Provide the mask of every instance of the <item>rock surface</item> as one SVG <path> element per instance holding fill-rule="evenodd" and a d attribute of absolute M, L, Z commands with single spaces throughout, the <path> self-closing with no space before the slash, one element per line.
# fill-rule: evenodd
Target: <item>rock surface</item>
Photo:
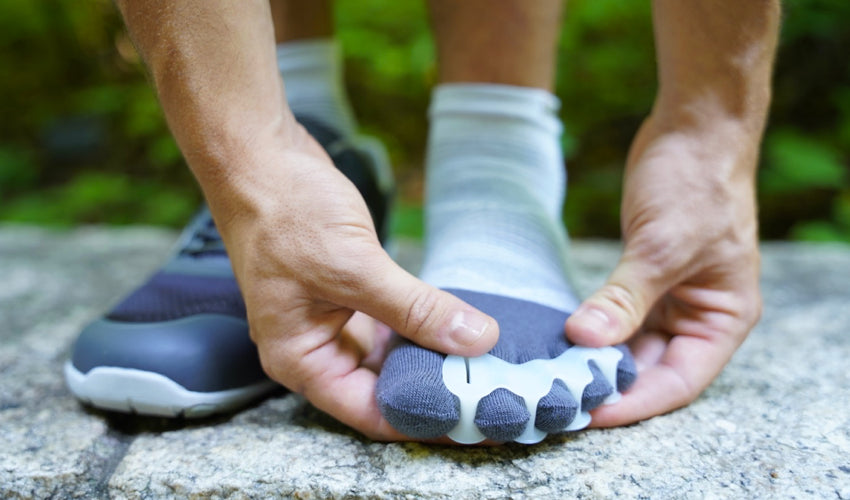
<path fill-rule="evenodd" d="M 313 409 L 302 398 L 282 392 L 239 413 L 197 421 L 176 421 L 109 414 L 80 407 L 65 388 L 60 368 L 79 329 L 122 297 L 161 262 L 176 235 L 169 231 L 146 228 L 113 229 L 89 228 L 59 232 L 33 228 L 0 226 L 0 448 L 0 498 L 155 498 L 164 497 L 263 498 L 280 495 L 307 498 L 504 498 L 604 498 L 616 496 L 648 498 L 850 498 L 850 247 L 771 243 L 764 245 L 763 289 L 765 304 L 764 318 L 721 375 L 690 407 L 625 428 L 586 431 L 548 439 L 535 446 L 510 445 L 488 449 L 370 442 Z M 609 242 L 577 242 L 573 250 L 578 285 L 585 293 L 601 283 L 616 261 L 618 246 Z M 416 246 L 401 246 L 401 258 L 412 268 L 418 259 Z"/>

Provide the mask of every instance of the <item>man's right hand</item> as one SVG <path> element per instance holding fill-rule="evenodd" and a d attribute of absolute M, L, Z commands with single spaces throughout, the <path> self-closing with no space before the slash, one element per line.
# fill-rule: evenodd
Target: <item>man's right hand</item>
<path fill-rule="evenodd" d="M 423 283 L 394 264 L 379 244 L 367 207 L 357 189 L 335 167 L 317 142 L 296 123 L 288 107 L 275 60 L 273 31 L 268 1 L 188 0 L 178 3 L 156 0 L 141 2 L 117 0 L 134 42 L 147 63 L 167 119 L 183 155 L 201 185 L 230 257 L 246 303 L 252 338 L 257 343 L 262 364 L 270 377 L 308 398 L 318 408 L 371 437 L 386 440 L 406 438 L 391 428 L 378 411 L 375 395 L 376 374 L 365 366 L 374 366 L 388 335 L 377 336 L 367 321 L 355 321 L 343 329 L 355 311 L 363 311 L 418 344 L 439 351 L 468 356 L 484 354 L 494 345 L 499 332 L 495 321 L 452 296 Z"/>
<path fill-rule="evenodd" d="M 386 335 L 380 336 L 362 320 L 344 328 L 355 311 L 362 311 L 419 345 L 443 352 L 469 356 L 484 354 L 495 344 L 499 331 L 495 321 L 451 295 L 425 284 L 396 265 L 381 247 L 365 202 L 354 186 L 335 167 L 316 141 L 296 124 L 297 129 L 285 141 L 253 147 L 251 174 L 228 178 L 204 186 L 211 209 L 228 250 L 247 308 L 252 338 L 256 342 L 265 372 L 273 379 L 305 397 L 317 407 L 372 438 L 386 440 L 408 439 L 390 427 L 378 410 L 374 393 L 377 374 L 362 364 L 371 353 L 385 349 Z"/>

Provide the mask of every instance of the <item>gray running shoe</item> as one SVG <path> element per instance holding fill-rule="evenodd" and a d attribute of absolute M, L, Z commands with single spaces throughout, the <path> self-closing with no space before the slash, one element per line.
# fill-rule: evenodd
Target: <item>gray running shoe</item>
<path fill-rule="evenodd" d="M 164 266 L 106 315 L 84 328 L 73 347 L 71 358 L 65 364 L 65 377 L 71 392 L 83 402 L 102 409 L 168 417 L 200 417 L 241 407 L 278 386 L 263 373 L 255 346 L 250 339 L 245 307 L 222 241 L 208 210 L 204 208 L 184 230 L 171 257 Z M 380 236 L 386 236 L 393 183 L 385 150 L 379 142 L 369 138 L 346 141 L 332 130 L 306 116 L 298 120 L 322 144 L 336 165 L 359 189 L 369 207 Z"/>

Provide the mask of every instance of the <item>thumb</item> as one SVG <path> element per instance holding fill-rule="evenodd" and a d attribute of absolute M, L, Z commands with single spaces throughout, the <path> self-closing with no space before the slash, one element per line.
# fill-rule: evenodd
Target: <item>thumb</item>
<path fill-rule="evenodd" d="M 477 356 L 488 352 L 498 340 L 499 327 L 494 319 L 472 307 L 450 293 L 440 290 L 416 278 L 396 264 L 384 253 L 375 265 L 371 266 L 372 276 L 363 282 L 360 291 L 348 300 L 347 306 L 363 312 L 385 324 L 402 336 L 423 347 L 446 353 L 464 356 Z"/>
<path fill-rule="evenodd" d="M 565 329 L 568 338 L 577 344 L 594 347 L 612 345 L 624 342 L 636 332 L 657 300 L 673 285 L 672 277 L 658 272 L 653 265 L 632 257 L 626 252 L 609 278 L 606 284 L 585 300 L 567 320 Z"/>

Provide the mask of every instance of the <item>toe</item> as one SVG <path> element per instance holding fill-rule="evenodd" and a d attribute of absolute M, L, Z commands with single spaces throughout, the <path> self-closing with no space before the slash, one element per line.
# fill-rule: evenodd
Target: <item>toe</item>
<path fill-rule="evenodd" d="M 622 352 L 623 356 L 619 362 L 617 368 L 617 390 L 621 392 L 626 391 L 633 384 L 637 377 L 637 368 L 633 357 L 630 351 L 626 345 L 622 344 L 615 346 L 615 347 Z"/>
<path fill-rule="evenodd" d="M 610 383 L 606 379 L 597 365 L 594 361 L 588 361 L 588 366 L 593 376 L 592 382 L 585 387 L 582 396 L 582 411 L 589 411 L 599 406 L 614 390 Z"/>
<path fill-rule="evenodd" d="M 442 380 L 442 366 L 444 355 L 407 343 L 393 350 L 386 359 L 379 377 L 376 390 L 378 405 L 385 419 L 397 430 L 408 436 L 419 439 L 430 439 L 445 435 L 456 425 L 460 417 L 460 401 L 445 386 Z"/>
<path fill-rule="evenodd" d="M 556 379 L 553 383 L 550 391 L 538 403 L 535 421 L 535 427 L 550 434 L 563 431 L 572 421 L 575 417 L 578 409 L 578 405 L 563 381 Z"/>
<path fill-rule="evenodd" d="M 510 441 L 521 435 L 530 419 L 530 415 L 527 409 L 523 398 L 505 389 L 501 388 L 495 390 L 480 400 L 478 406 L 474 422 L 484 436 L 492 440 L 502 442 Z"/>

